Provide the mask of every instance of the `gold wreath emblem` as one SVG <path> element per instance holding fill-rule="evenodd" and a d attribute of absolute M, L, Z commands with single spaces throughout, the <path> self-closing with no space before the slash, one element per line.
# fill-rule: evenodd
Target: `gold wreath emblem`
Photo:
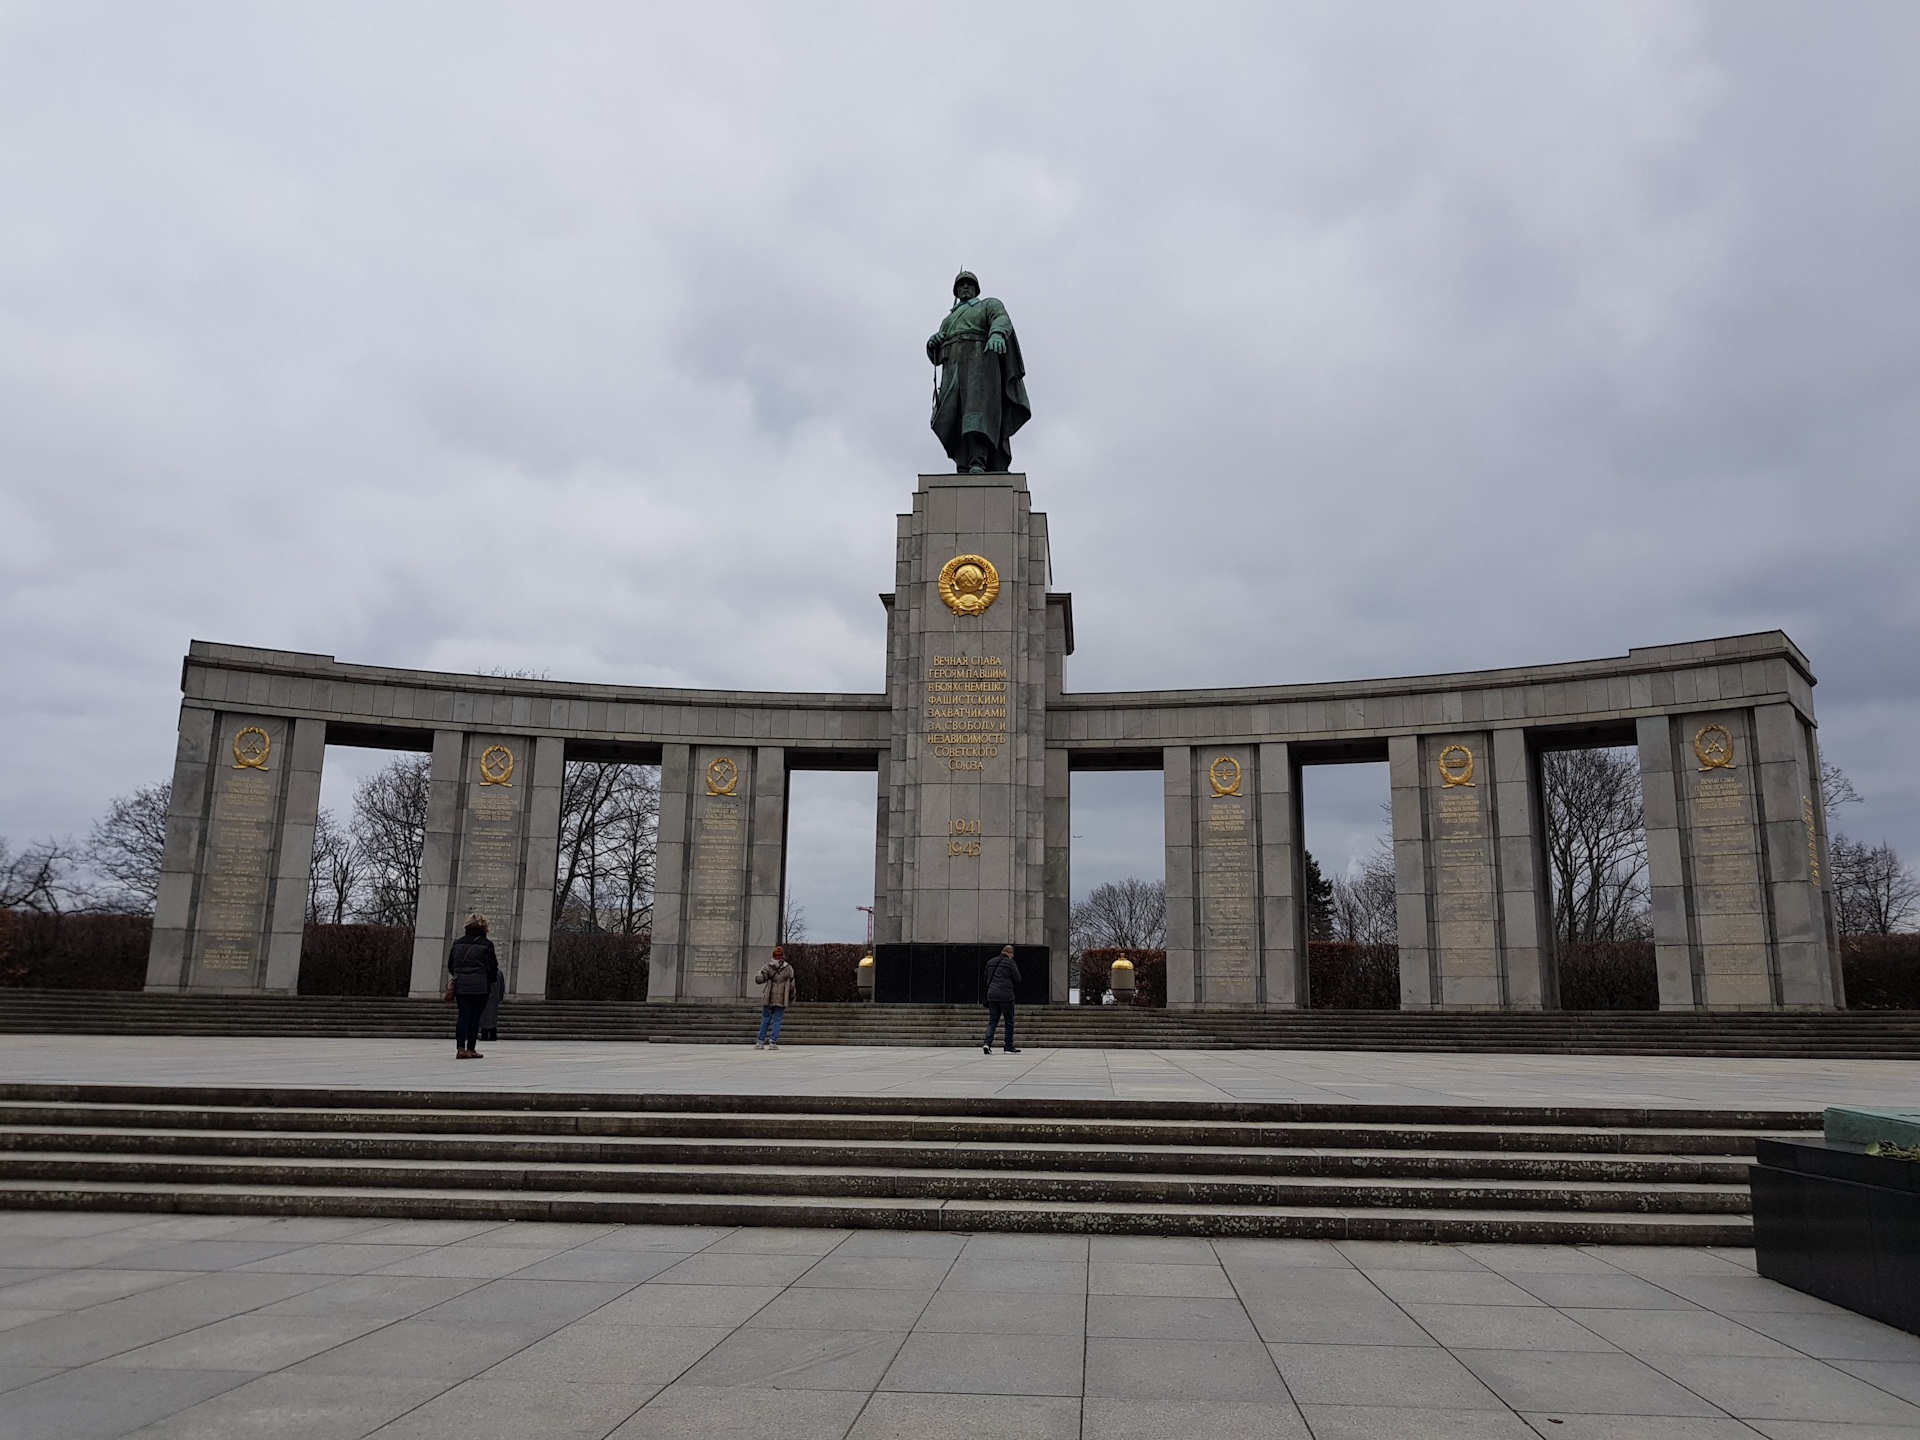
<path fill-rule="evenodd" d="M 266 770 L 271 747 L 270 737 L 262 728 L 247 725 L 235 734 L 232 746 L 235 763 L 232 768 L 239 769 L 247 768 Z"/>
<path fill-rule="evenodd" d="M 1213 797 L 1239 796 L 1242 777 L 1242 771 L 1239 762 L 1231 756 L 1222 756 L 1215 759 L 1209 767 L 1209 776 Z M 1223 773 L 1231 777 L 1223 779 Z"/>
<path fill-rule="evenodd" d="M 1731 734 L 1726 727 L 1716 724 L 1702 727 L 1693 739 L 1693 747 L 1703 772 L 1711 769 L 1732 767 L 1734 746 Z"/>
<path fill-rule="evenodd" d="M 513 753 L 505 746 L 495 745 L 486 748 L 479 759 L 482 786 L 497 785 L 510 787 L 515 764 Z"/>
<path fill-rule="evenodd" d="M 941 599 L 954 613 L 965 616 L 979 616 L 992 605 L 999 594 L 1000 580 L 995 566 L 983 556 L 967 554 L 957 556 L 945 564 L 938 578 L 938 588 Z"/>
<path fill-rule="evenodd" d="M 1452 744 L 1442 750 L 1438 759 L 1438 766 L 1443 782 L 1443 788 L 1459 786 L 1472 787 L 1475 764 L 1473 753 L 1464 745 Z"/>
<path fill-rule="evenodd" d="M 707 794 L 711 796 L 731 796 L 735 794 L 739 777 L 737 767 L 733 760 L 723 756 L 711 761 L 706 772 Z"/>

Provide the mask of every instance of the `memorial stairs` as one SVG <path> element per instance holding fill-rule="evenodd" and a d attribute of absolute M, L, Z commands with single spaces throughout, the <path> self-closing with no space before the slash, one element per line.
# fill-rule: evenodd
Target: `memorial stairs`
<path fill-rule="evenodd" d="M 1020 1009 L 1017 1034 L 1024 1048 L 1264 1049 L 1419 1052 L 1691 1055 L 1739 1058 L 1920 1059 L 1920 1011 L 1861 1011 L 1830 1013 L 1482 1012 L 1158 1010 L 1115 1006 L 1033 1006 Z M 0 1033 L 449 1039 L 452 1007 L 430 999 L 0 989 Z M 509 1000 L 499 1024 L 504 1040 L 581 1040 L 741 1045 L 758 1024 L 758 1006 L 750 1003 L 641 1003 Z M 975 1006 L 802 1004 L 789 1010 L 782 1045 L 974 1046 L 984 1028 L 984 1012 Z"/>
<path fill-rule="evenodd" d="M 1515 1242 L 1750 1245 L 1748 1169 L 1757 1138 L 1818 1133 L 1818 1113 L 980 1098 L 557 1094 L 15 1084 L 0 1086 L 0 1208 L 654 1223 Z"/>

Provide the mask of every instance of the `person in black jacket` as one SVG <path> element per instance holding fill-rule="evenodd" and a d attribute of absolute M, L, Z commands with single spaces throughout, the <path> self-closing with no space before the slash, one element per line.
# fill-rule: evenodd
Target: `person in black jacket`
<path fill-rule="evenodd" d="M 1012 945 L 1006 945 L 1000 953 L 987 962 L 983 977 L 985 984 L 984 994 L 989 1014 L 988 1026 L 983 1044 L 983 1053 L 990 1055 L 996 1027 L 1004 1020 L 1004 1054 L 1019 1053 L 1014 1042 L 1015 989 L 1021 978 Z"/>
<path fill-rule="evenodd" d="M 467 918 L 464 937 L 453 944 L 448 963 L 451 979 L 448 990 L 458 1005 L 456 1028 L 457 1058 L 483 1058 L 476 1047 L 481 1017 L 500 972 L 494 946 L 487 936 L 488 921 L 483 915 L 473 914 Z"/>

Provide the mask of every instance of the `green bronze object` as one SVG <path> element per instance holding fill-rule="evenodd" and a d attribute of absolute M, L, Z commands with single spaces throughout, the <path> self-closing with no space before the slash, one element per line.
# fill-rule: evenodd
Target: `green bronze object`
<path fill-rule="evenodd" d="M 1011 469 L 1010 437 L 1030 418 L 1020 347 L 1007 312 L 1000 300 L 981 296 L 977 277 L 963 270 L 953 281 L 954 304 L 937 332 L 927 341 L 927 356 L 941 371 L 934 393 L 931 425 L 959 473 L 1004 473 Z"/>

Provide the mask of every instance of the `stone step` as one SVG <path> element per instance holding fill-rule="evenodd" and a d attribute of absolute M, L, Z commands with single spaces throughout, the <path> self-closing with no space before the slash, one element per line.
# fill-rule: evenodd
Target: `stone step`
<path fill-rule="evenodd" d="M 1406 1178 L 1349 1179 L 1303 1175 L 1280 1180 L 1208 1175 L 1114 1174 L 819 1167 L 764 1164 L 745 1166 L 595 1164 L 495 1166 L 456 1160 L 381 1163 L 351 1159 L 274 1160 L 252 1157 L 130 1157 L 65 1152 L 0 1154 L 0 1181 L 219 1185 L 565 1191 L 911 1199 L 959 1199 L 1072 1203 L 1370 1207 L 1438 1209 L 1562 1210 L 1675 1214 L 1744 1214 L 1750 1207 L 1745 1185 L 1598 1185 L 1585 1182 L 1458 1179 L 1438 1183 Z"/>
<path fill-rule="evenodd" d="M 57 1184 L 0 1180 L 0 1208 L 215 1214 L 300 1215 L 608 1223 L 946 1230 L 952 1232 L 1084 1233 L 1399 1240 L 1445 1243 L 1613 1244 L 1751 1246 L 1752 1224 L 1745 1216 L 1577 1212 L 1407 1210 L 1387 1208 L 1330 1209 L 1279 1206 L 1077 1205 L 1027 1201 L 905 1200 L 655 1193 L 644 1197 L 563 1192 L 321 1188 L 216 1185 L 190 1186 L 78 1182 Z"/>
<path fill-rule="evenodd" d="M 1453 1053 L 1675 1054 L 1791 1058 L 1913 1058 L 1920 1055 L 1920 1012 L 1701 1015 L 1648 1012 L 1433 1013 L 1385 1011 L 1250 1012 L 1046 1006 L 1021 1011 L 1021 1037 L 1037 1048 L 1269 1048 Z M 62 1033 L 305 1036 L 444 1040 L 452 1024 L 449 1009 L 435 1001 L 393 997 L 217 996 L 132 992 L 31 991 L 7 990 L 0 1006 L 0 1033 Z M 716 1005 L 516 1001 L 505 1012 L 503 1033 L 513 1040 L 564 1039 L 740 1045 L 753 1033 L 758 1007 L 732 1002 Z M 984 1028 L 978 1007 L 809 1004 L 793 1008 L 782 1045 L 971 1046 Z"/>
<path fill-rule="evenodd" d="M 255 1132 L 7 1126 L 0 1129 L 0 1155 L 62 1153 L 131 1156 L 249 1157 L 286 1159 L 425 1160 L 468 1163 L 777 1166 L 1051 1172 L 1190 1174 L 1562 1181 L 1596 1184 L 1746 1184 L 1749 1159 L 1663 1154 L 1630 1156 L 1571 1152 L 1491 1153 L 1481 1150 L 1340 1150 L 1213 1146 L 1106 1146 L 888 1141 L 826 1143 L 783 1139 L 670 1139 L 636 1136 L 589 1139 L 518 1139 L 489 1134 L 343 1133 L 335 1130 Z"/>

